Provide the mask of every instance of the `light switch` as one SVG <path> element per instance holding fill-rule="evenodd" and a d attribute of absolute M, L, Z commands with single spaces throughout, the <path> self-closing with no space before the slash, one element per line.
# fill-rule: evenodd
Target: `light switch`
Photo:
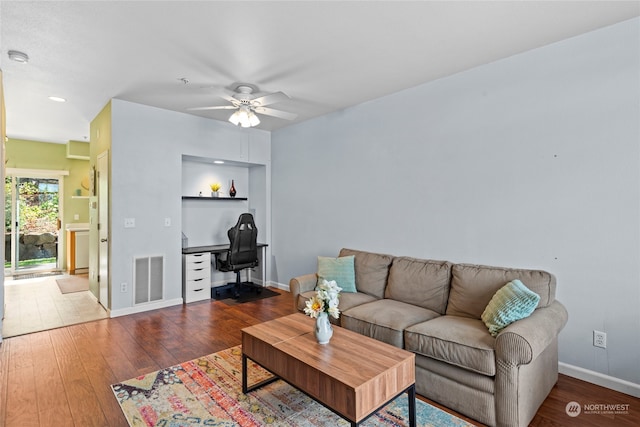
<path fill-rule="evenodd" d="M 127 228 L 135 228 L 135 218 L 125 218 L 124 221 L 124 227 Z"/>
<path fill-rule="evenodd" d="M 166 227 L 170 227 L 171 225 L 171 218 L 167 217 L 166 217 L 164 221 L 165 228 Z"/>

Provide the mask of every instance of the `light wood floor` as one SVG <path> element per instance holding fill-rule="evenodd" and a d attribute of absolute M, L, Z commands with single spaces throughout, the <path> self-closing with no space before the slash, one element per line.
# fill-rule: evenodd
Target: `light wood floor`
<path fill-rule="evenodd" d="M 55 280 L 66 277 L 68 275 L 59 275 L 38 278 L 14 280 L 9 277 L 5 282 L 5 309 L 2 332 L 4 338 L 71 325 L 88 321 L 107 318 L 107 313 L 89 291 L 62 294 Z"/>
<path fill-rule="evenodd" d="M 244 327 L 292 313 L 292 298 L 288 292 L 279 291 L 281 295 L 259 301 L 229 306 L 220 301 L 205 301 L 111 319 L 105 319 L 6 339 L 0 346 L 0 426 L 14 427 L 49 426 L 128 426 L 126 421 L 110 389 L 111 384 L 241 344 L 240 330 Z M 541 407 L 531 425 L 538 427 L 565 426 L 640 426 L 640 399 L 635 398 L 561 375 L 559 381 Z M 565 407 L 571 400 L 586 404 L 629 404 L 629 413 L 615 416 L 599 415 L 581 415 L 573 419 L 566 414 Z"/>

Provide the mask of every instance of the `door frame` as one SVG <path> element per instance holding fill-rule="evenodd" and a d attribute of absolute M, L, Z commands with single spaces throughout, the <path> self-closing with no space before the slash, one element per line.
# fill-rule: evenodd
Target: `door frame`
<path fill-rule="evenodd" d="M 58 217 L 60 221 L 60 227 L 57 245 L 56 269 L 60 270 L 63 269 L 61 253 L 62 255 L 65 249 L 63 229 L 64 223 L 64 177 L 69 175 L 69 171 L 65 170 L 26 169 L 23 168 L 6 168 L 5 177 L 12 177 L 12 183 L 15 178 L 35 178 L 58 179 Z M 11 264 L 10 275 L 16 274 L 16 265 L 18 261 L 15 258 L 16 253 L 15 248 L 17 235 L 16 234 L 15 225 L 17 221 L 16 212 L 17 195 L 14 187 L 12 192 L 11 209 L 12 232 L 11 245 L 12 254 L 11 255 Z"/>
<path fill-rule="evenodd" d="M 109 150 L 105 150 L 96 157 L 96 170 L 93 186 L 97 199 L 98 240 L 97 238 L 98 260 L 97 266 L 98 274 L 98 301 L 106 310 L 110 310 L 111 304 L 110 296 L 111 291 L 110 280 L 110 220 L 109 197 L 109 186 L 110 182 L 109 177 Z"/>

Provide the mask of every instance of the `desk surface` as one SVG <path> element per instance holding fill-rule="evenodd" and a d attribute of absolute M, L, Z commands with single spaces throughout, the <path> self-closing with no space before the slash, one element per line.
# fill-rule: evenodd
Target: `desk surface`
<path fill-rule="evenodd" d="M 200 246 L 194 247 L 190 247 L 182 248 L 182 254 L 191 254 L 205 252 L 217 253 L 221 253 L 226 252 L 229 248 L 230 244 L 220 244 L 218 245 Z M 262 243 L 257 243 L 257 248 L 262 248 L 268 246 L 268 244 Z"/>

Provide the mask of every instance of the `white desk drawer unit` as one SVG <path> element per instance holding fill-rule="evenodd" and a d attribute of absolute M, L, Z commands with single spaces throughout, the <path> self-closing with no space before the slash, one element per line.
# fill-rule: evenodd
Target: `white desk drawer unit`
<path fill-rule="evenodd" d="M 211 252 L 198 253 L 183 255 L 183 296 L 185 303 L 209 299 L 211 298 Z"/>

